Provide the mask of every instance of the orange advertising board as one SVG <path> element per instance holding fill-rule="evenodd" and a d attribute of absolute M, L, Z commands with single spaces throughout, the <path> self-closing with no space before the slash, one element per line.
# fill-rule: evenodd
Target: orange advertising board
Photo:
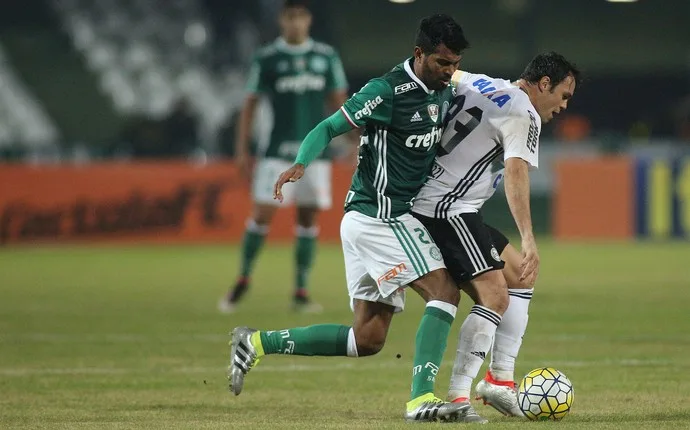
<path fill-rule="evenodd" d="M 624 157 L 602 157 L 591 159 L 560 160 L 555 167 L 556 180 L 553 197 L 553 235 L 559 239 L 572 239 L 601 238 L 620 239 L 633 237 L 635 228 L 634 178 L 633 173 L 634 160 Z"/>
<path fill-rule="evenodd" d="M 149 243 L 220 242 L 235 242 L 241 239 L 251 207 L 248 181 L 240 177 L 232 162 L 212 163 L 202 166 L 179 162 L 148 162 L 144 163 L 106 163 L 81 166 L 48 166 L 6 165 L 0 166 L 0 244 L 73 242 L 94 241 Z M 342 207 L 354 167 L 347 165 L 335 165 L 333 169 L 333 208 L 321 214 L 319 220 L 322 239 L 334 241 L 339 240 L 339 225 L 343 212 Z M 294 209 L 286 207 L 277 212 L 268 239 L 292 239 L 294 235 Z"/>

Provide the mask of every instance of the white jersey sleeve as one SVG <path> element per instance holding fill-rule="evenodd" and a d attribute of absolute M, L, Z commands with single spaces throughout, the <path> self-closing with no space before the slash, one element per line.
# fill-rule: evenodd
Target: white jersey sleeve
<path fill-rule="evenodd" d="M 514 106 L 509 115 L 499 124 L 497 128 L 504 151 L 504 160 L 511 158 L 519 158 L 525 160 L 529 165 L 532 170 L 538 168 L 539 139 L 540 129 L 536 115 L 529 109 L 520 108 L 519 106 Z"/>

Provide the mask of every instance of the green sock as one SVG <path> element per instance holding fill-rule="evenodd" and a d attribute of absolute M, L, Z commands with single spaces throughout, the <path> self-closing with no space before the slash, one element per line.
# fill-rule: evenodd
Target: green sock
<path fill-rule="evenodd" d="M 261 341 L 265 354 L 286 354 L 310 356 L 347 356 L 347 352 L 348 334 L 350 327 L 342 325 L 330 324 L 322 324 L 305 327 L 287 329 L 285 330 L 260 332 Z"/>
<path fill-rule="evenodd" d="M 316 246 L 316 229 L 312 228 L 307 229 L 307 228 L 298 227 L 298 232 L 295 251 L 296 273 L 295 287 L 299 290 L 305 289 L 307 285 L 307 281 L 314 258 Z"/>
<path fill-rule="evenodd" d="M 412 400 L 424 394 L 433 393 L 436 376 L 446 348 L 447 340 L 451 325 L 455 317 L 456 307 L 450 304 L 438 301 L 430 301 L 427 305 L 417 331 L 416 340 L 411 395 Z"/>
<path fill-rule="evenodd" d="M 242 249 L 241 276 L 248 277 L 251 273 L 253 265 L 260 250 L 263 245 L 266 233 L 266 227 L 258 226 L 252 222 L 246 231 L 243 238 Z"/>

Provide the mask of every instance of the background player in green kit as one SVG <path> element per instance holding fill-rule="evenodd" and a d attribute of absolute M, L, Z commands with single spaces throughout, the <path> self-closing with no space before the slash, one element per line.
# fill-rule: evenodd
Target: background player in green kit
<path fill-rule="evenodd" d="M 439 250 L 422 224 L 409 214 L 413 199 L 424 183 L 430 171 L 442 133 L 443 111 L 448 108 L 452 93 L 449 83 L 468 44 L 459 25 L 447 15 L 434 15 L 421 21 L 412 58 L 406 60 L 381 77 L 373 79 L 343 105 L 340 110 L 314 128 L 301 145 L 294 165 L 280 176 L 275 186 L 276 199 L 283 200 L 283 184 L 301 180 L 307 167 L 334 137 L 355 128 L 364 128 L 359 151 L 359 162 L 346 200 L 341 232 L 349 296 L 354 315 L 353 326 L 322 324 L 276 331 L 261 331 L 237 326 L 233 331 L 229 372 L 230 388 L 237 396 L 242 390 L 246 374 L 266 354 L 281 354 L 358 357 L 376 354 L 383 347 L 393 315 L 403 309 L 405 302 L 405 287 L 410 286 L 428 302 L 417 332 L 410 401 L 406 405 L 405 418 L 410 421 L 458 421 L 482 422 L 468 403 L 447 403 L 434 395 L 435 378 L 445 349 L 449 330 L 457 310 L 459 292 L 446 270 Z M 297 185 L 289 184 L 285 191 Z"/>
<path fill-rule="evenodd" d="M 255 55 L 247 83 L 248 94 L 239 121 L 236 142 L 236 161 L 243 176 L 250 177 L 248 143 L 256 106 L 261 95 L 268 96 L 272 105 L 275 121 L 267 150 L 259 156 L 253 176 L 252 189 L 254 208 L 247 225 L 242 245 L 242 257 L 240 273 L 235 285 L 219 303 L 219 309 L 224 312 L 232 312 L 249 287 L 252 268 L 262 246 L 278 204 L 273 198 L 273 185 L 276 176 L 291 165 L 301 142 L 310 130 L 326 116 L 326 103 L 333 112 L 346 100 L 347 83 L 341 62 L 335 50 L 326 44 L 316 42 L 309 38 L 311 15 L 304 0 L 286 0 L 280 16 L 281 37 L 264 47 Z M 327 151 L 311 164 L 302 182 L 286 194 L 286 200 L 297 205 L 296 247 L 295 252 L 296 276 L 293 303 L 296 310 L 317 312 L 322 307 L 310 301 L 305 287 L 314 256 L 318 230 L 316 219 L 318 212 L 331 207 L 331 162 Z"/>

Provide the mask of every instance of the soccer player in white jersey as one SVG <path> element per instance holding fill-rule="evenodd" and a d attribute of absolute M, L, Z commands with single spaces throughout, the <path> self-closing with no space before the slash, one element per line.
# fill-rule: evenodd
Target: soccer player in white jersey
<path fill-rule="evenodd" d="M 566 108 L 574 92 L 580 73 L 577 67 L 556 52 L 536 55 L 516 82 L 459 71 L 452 77 L 457 90 L 446 117 L 443 137 L 431 174 L 415 200 L 413 213 L 425 226 L 441 250 L 447 268 L 459 286 L 474 299 L 475 303 L 462 326 L 449 391 L 449 401 L 468 401 L 472 383 L 491 348 L 491 362 L 486 377 L 476 386 L 477 396 L 506 415 L 523 416 L 518 406 L 513 373 L 516 359 L 527 324 L 529 304 L 539 269 L 539 257 L 531 223 L 529 170 L 538 168 L 539 137 L 541 125 Z M 489 199 L 503 178 L 507 200 L 521 237 L 521 253 L 512 247 L 504 235 L 483 222 L 480 210 L 484 202 Z"/>

